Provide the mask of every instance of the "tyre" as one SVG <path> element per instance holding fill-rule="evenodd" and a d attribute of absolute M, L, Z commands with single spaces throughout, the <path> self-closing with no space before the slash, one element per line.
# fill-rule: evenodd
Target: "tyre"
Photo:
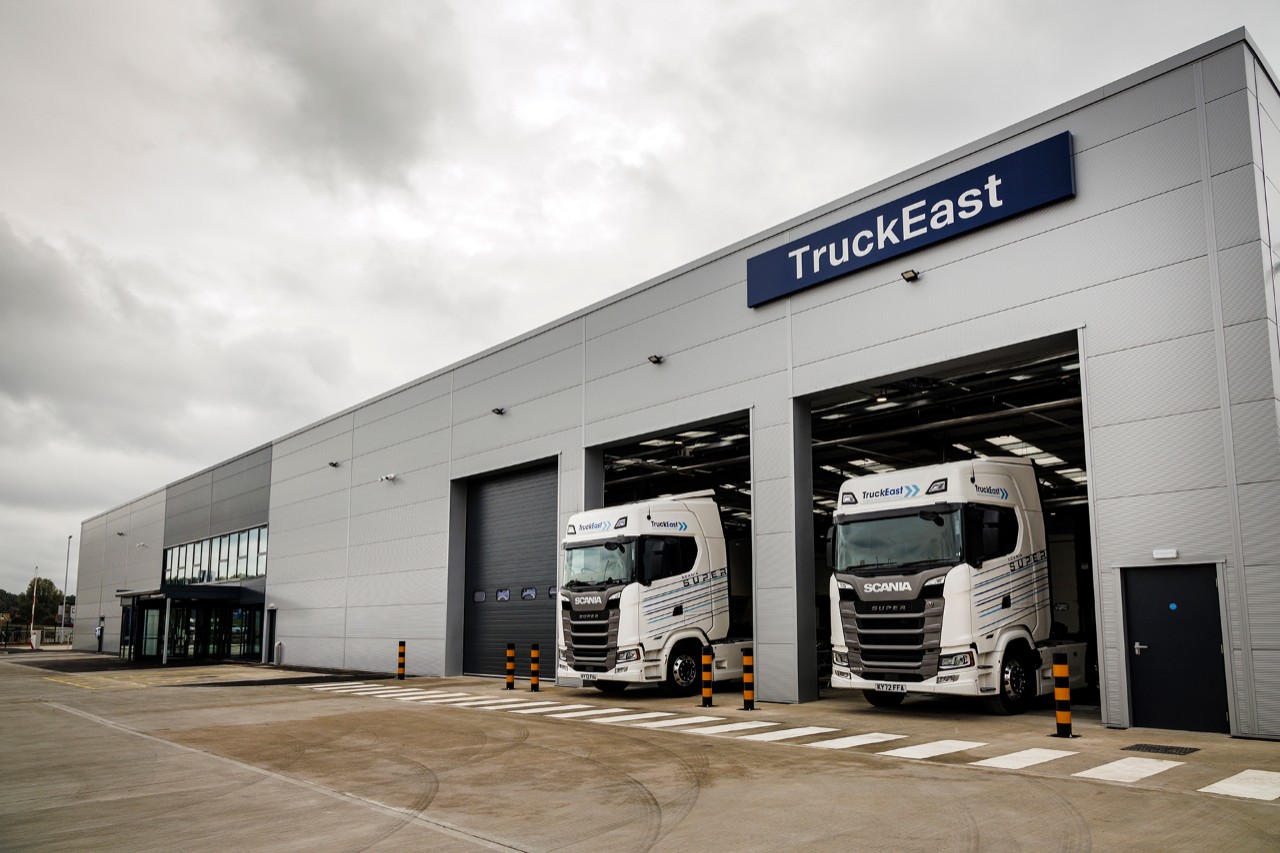
<path fill-rule="evenodd" d="M 628 686 L 628 682 L 606 681 L 596 681 L 594 684 L 595 688 L 603 693 L 610 695 L 616 695 L 622 693 Z"/>
<path fill-rule="evenodd" d="M 990 713 L 1000 715 L 1013 715 L 1023 713 L 1030 705 L 1036 695 L 1036 664 L 1032 659 L 1031 652 L 1023 645 L 1014 645 L 1006 649 L 1002 657 L 999 673 L 999 694 L 985 699 L 986 708 Z"/>
<path fill-rule="evenodd" d="M 699 690 L 701 676 L 701 650 L 698 645 L 691 643 L 683 643 L 675 647 L 668 659 L 666 676 L 662 686 L 663 692 L 670 696 L 692 696 Z"/>
<path fill-rule="evenodd" d="M 890 708 L 900 706 L 905 698 L 905 693 L 894 693 L 872 690 L 864 690 L 863 695 L 867 702 L 873 706 L 883 708 Z"/>

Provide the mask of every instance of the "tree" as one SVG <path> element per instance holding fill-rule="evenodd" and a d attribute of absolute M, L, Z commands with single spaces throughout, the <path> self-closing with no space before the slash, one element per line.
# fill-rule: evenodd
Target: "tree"
<path fill-rule="evenodd" d="M 62 601 L 62 591 L 48 578 L 38 578 L 29 583 L 24 595 L 19 602 L 20 621 L 30 621 L 33 586 L 36 594 L 35 611 L 35 625 L 57 625 L 57 614 Z"/>

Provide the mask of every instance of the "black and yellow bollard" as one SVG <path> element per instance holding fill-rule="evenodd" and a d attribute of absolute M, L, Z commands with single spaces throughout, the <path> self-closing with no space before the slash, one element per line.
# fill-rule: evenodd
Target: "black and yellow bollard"
<path fill-rule="evenodd" d="M 539 645 L 535 642 L 531 647 L 530 676 L 530 692 L 539 692 Z"/>
<path fill-rule="evenodd" d="M 1078 736 L 1072 734 L 1072 720 L 1070 702 L 1070 679 L 1067 653 L 1053 653 L 1053 666 L 1056 725 L 1056 733 L 1052 736 L 1062 738 L 1073 738 Z"/>
<path fill-rule="evenodd" d="M 743 651 L 744 710 L 749 711 L 755 710 L 754 660 L 752 647 L 747 647 Z"/>
<path fill-rule="evenodd" d="M 705 645 L 702 650 L 701 682 L 702 696 L 701 707 L 713 707 L 712 696 L 713 692 L 712 681 L 712 671 L 713 651 L 711 645 Z"/>
<path fill-rule="evenodd" d="M 506 647 L 506 656 L 505 669 L 506 673 L 505 682 L 506 684 L 505 689 L 510 690 L 515 690 L 515 643 L 508 643 Z"/>
<path fill-rule="evenodd" d="M 397 680 L 405 680 L 406 641 L 399 641 L 398 648 L 398 657 Z"/>

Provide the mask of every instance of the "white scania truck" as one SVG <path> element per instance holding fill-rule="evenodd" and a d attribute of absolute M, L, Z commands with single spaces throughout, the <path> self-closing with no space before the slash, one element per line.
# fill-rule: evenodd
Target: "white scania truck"
<path fill-rule="evenodd" d="M 1052 617 L 1047 545 L 1036 469 L 1029 460 L 988 458 L 852 478 L 842 484 L 827 545 L 831 567 L 832 687 L 861 689 L 870 703 L 884 708 L 899 704 L 908 692 L 983 697 L 990 712 L 1005 714 L 1019 713 L 1037 696 L 1053 691 L 1052 652 L 1067 652 L 1073 689 L 1086 686 L 1086 643 L 1050 641 Z"/>
<path fill-rule="evenodd" d="M 620 692 L 630 684 L 657 684 L 672 695 L 692 695 L 700 685 L 702 646 L 713 646 L 713 681 L 742 678 L 742 650 L 750 645 L 750 568 L 739 558 L 750 551 L 735 549 L 733 566 L 713 491 L 703 491 L 588 511 L 572 515 L 563 544 L 563 559 L 559 581 L 560 617 L 557 628 L 557 681 L 561 684 L 590 684 L 607 693 Z"/>

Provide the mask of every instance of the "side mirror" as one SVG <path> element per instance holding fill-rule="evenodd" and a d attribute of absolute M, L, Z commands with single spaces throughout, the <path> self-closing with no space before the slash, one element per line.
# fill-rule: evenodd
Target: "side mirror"
<path fill-rule="evenodd" d="M 826 536 L 826 557 L 827 567 L 834 570 L 836 565 L 835 554 L 835 540 L 834 536 L 836 528 L 833 526 L 828 529 Z"/>

